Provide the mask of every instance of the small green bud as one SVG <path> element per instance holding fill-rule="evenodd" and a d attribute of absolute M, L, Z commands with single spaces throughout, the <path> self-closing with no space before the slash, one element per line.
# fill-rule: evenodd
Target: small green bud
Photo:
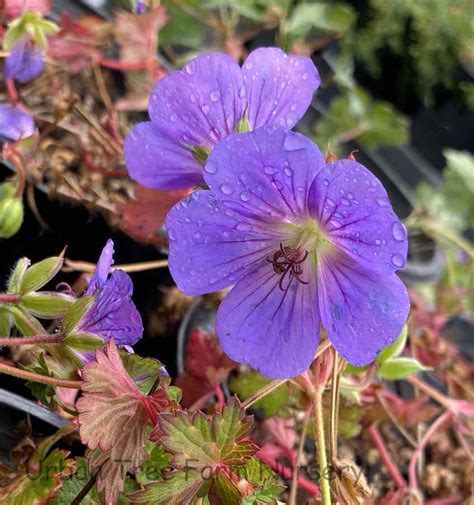
<path fill-rule="evenodd" d="M 24 216 L 24 211 L 22 199 L 19 197 L 8 197 L 0 201 L 0 238 L 9 238 L 16 234 L 22 225 Z"/>
<path fill-rule="evenodd" d="M 31 314 L 42 319 L 55 319 L 59 317 L 63 317 L 74 303 L 75 302 L 75 298 L 67 294 L 55 292 L 43 292 L 33 292 L 22 296 L 20 305 Z"/>
<path fill-rule="evenodd" d="M 7 292 L 11 294 L 19 294 L 20 286 L 23 280 L 25 274 L 31 262 L 29 258 L 23 257 L 18 260 L 9 278 L 7 285 Z"/>
<path fill-rule="evenodd" d="M 60 256 L 48 258 L 37 263 L 28 268 L 23 278 L 18 292 L 23 295 L 24 294 L 36 291 L 48 283 L 60 270 L 63 264 L 63 252 Z"/>

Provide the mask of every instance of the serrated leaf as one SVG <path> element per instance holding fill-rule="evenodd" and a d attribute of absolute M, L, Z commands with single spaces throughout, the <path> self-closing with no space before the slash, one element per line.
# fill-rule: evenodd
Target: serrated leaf
<path fill-rule="evenodd" d="M 400 334 L 397 338 L 395 342 L 385 347 L 379 354 L 376 359 L 377 363 L 381 364 L 386 361 L 399 356 L 402 352 L 406 344 L 408 328 L 408 324 L 405 324 Z"/>
<path fill-rule="evenodd" d="M 423 365 L 417 360 L 413 358 L 407 358 L 404 357 L 400 358 L 396 358 L 389 360 L 383 362 L 378 369 L 377 374 L 379 377 L 392 380 L 403 379 L 422 371 L 430 370 L 430 368 Z"/>
<path fill-rule="evenodd" d="M 31 292 L 21 297 L 20 307 L 21 306 L 34 316 L 44 319 L 55 319 L 64 316 L 75 301 L 75 298 L 68 294 L 55 292 Z"/>
<path fill-rule="evenodd" d="M 36 399 L 49 408 L 54 409 L 57 403 L 55 399 L 55 389 L 53 386 L 30 381 L 25 384 L 29 388 Z M 37 374 L 49 377 L 54 377 L 54 373 L 50 371 L 42 352 L 38 357 L 36 362 L 26 366 L 22 366 L 23 369 L 31 371 Z"/>
<path fill-rule="evenodd" d="M 144 446 L 152 427 L 149 416 L 156 416 L 156 410 L 161 407 L 156 403 L 154 395 L 145 397 L 125 370 L 117 348 L 112 338 L 104 350 L 96 351 L 96 360 L 85 366 L 82 371 L 83 383 L 82 388 L 83 394 L 76 404 L 81 441 L 91 449 L 88 458 L 90 468 L 100 468 L 97 479 L 97 490 L 105 492 L 106 499 L 113 503 L 123 488 L 124 477 L 128 471 L 138 466 L 147 456 Z"/>
<path fill-rule="evenodd" d="M 15 305 L 12 305 L 7 308 L 13 317 L 16 326 L 24 336 L 44 335 L 48 333 L 47 332 L 39 321 L 34 317 L 20 307 Z"/>
<path fill-rule="evenodd" d="M 31 263 L 28 258 L 25 257 L 18 260 L 9 278 L 7 285 L 7 292 L 13 294 L 19 294 L 20 286 L 22 282 L 27 269 Z"/>
<path fill-rule="evenodd" d="M 243 439 L 248 435 L 252 428 L 252 420 L 251 416 L 246 416 L 237 398 L 232 398 L 224 407 L 222 413 L 215 413 L 210 420 L 203 412 L 192 415 L 184 411 L 179 411 L 175 414 L 164 414 L 160 416 L 159 423 L 163 434 L 161 441 L 164 448 L 173 455 L 172 464 L 176 469 L 191 468 L 201 471 L 205 468 L 213 468 L 217 465 L 241 465 L 254 454 L 256 449 L 252 442 Z"/>
<path fill-rule="evenodd" d="M 61 485 L 61 479 L 74 472 L 74 460 L 70 459 L 66 459 L 69 453 L 68 451 L 56 449 L 43 460 L 35 472 L 22 475 L 6 486 L 0 489 L 0 503 L 12 505 L 45 505 L 57 492 Z"/>
<path fill-rule="evenodd" d="M 132 494 L 129 497 L 134 504 L 157 504 L 178 505 L 183 505 L 191 503 L 190 500 L 197 495 L 200 489 L 203 484 L 203 480 L 200 472 L 193 470 L 188 470 L 184 471 L 175 471 L 168 474 L 164 480 L 147 485 L 144 490 Z"/>
<path fill-rule="evenodd" d="M 231 381 L 230 386 L 231 390 L 238 395 L 241 400 L 245 400 L 251 397 L 258 391 L 271 382 L 271 380 L 261 376 L 257 371 L 253 370 L 248 372 L 240 373 L 236 378 Z M 253 404 L 255 408 L 261 408 L 267 417 L 278 415 L 283 415 L 288 405 L 289 389 L 284 385 Z"/>
<path fill-rule="evenodd" d="M 22 295 L 39 289 L 48 283 L 60 270 L 63 264 L 63 253 L 60 256 L 48 258 L 37 263 L 28 268 L 21 282 L 19 292 Z"/>
<path fill-rule="evenodd" d="M 218 499 L 218 503 L 224 503 L 227 505 L 239 505 L 241 501 L 241 494 L 237 486 L 237 483 L 232 480 L 223 470 L 219 470 L 216 474 L 213 480 L 213 486 L 212 490 Z"/>
<path fill-rule="evenodd" d="M 63 505 L 72 503 L 92 477 L 87 466 L 87 460 L 83 457 L 79 457 L 75 459 L 76 470 L 74 474 L 62 480 L 62 484 L 60 488 L 53 499 L 48 502 L 48 505 Z M 100 503 L 100 498 L 94 486 L 81 501 L 81 505 L 95 505 Z"/>
<path fill-rule="evenodd" d="M 72 305 L 66 314 L 63 321 L 62 328 L 62 333 L 66 336 L 73 332 L 76 326 L 79 322 L 82 317 L 88 309 L 93 300 L 93 296 L 83 296 Z"/>
<path fill-rule="evenodd" d="M 274 503 L 279 495 L 284 491 L 285 487 L 276 484 L 276 475 L 267 465 L 257 458 L 253 457 L 248 460 L 244 466 L 234 467 L 232 469 L 239 477 L 248 481 L 256 488 L 253 494 L 242 498 L 242 504 L 251 505 L 261 502 L 268 503 Z"/>
<path fill-rule="evenodd" d="M 163 447 L 152 442 L 148 441 L 145 448 L 150 457 L 142 463 L 139 470 L 135 476 L 138 482 L 142 485 L 144 485 L 154 481 L 162 480 L 162 472 L 169 467 L 172 456 L 165 451 Z"/>

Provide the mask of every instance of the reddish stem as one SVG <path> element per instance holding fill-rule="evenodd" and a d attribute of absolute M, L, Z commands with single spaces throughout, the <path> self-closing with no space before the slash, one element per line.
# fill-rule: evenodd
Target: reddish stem
<path fill-rule="evenodd" d="M 215 389 L 215 393 L 217 398 L 217 408 L 218 412 L 222 412 L 222 410 L 225 404 L 225 398 L 222 390 L 220 385 L 217 385 Z"/>
<path fill-rule="evenodd" d="M 82 381 L 69 380 L 61 379 L 53 377 L 37 374 L 26 370 L 19 369 L 2 363 L 0 363 L 0 373 L 4 373 L 8 375 L 34 382 L 45 384 L 53 386 L 74 389 L 81 389 Z"/>
<path fill-rule="evenodd" d="M 5 81 L 5 85 L 8 96 L 11 102 L 15 103 L 19 100 L 19 96 L 16 89 L 15 84 L 13 79 L 8 79 Z"/>
<path fill-rule="evenodd" d="M 410 490 L 414 493 L 418 490 L 417 478 L 417 463 L 420 456 L 425 447 L 434 433 L 446 422 L 451 418 L 451 411 L 446 411 L 435 420 L 422 438 L 412 456 L 409 467 L 409 474 Z"/>
<path fill-rule="evenodd" d="M 137 62 L 130 62 L 114 60 L 110 60 L 101 56 L 97 62 L 104 67 L 116 70 L 146 70 L 148 67 L 147 62 L 143 61 Z"/>
<path fill-rule="evenodd" d="M 0 294 L 0 303 L 8 303 L 17 304 L 19 303 L 21 298 L 20 295 L 15 294 L 1 293 Z"/>
<path fill-rule="evenodd" d="M 384 463 L 397 486 L 402 489 L 406 488 L 407 483 L 401 474 L 396 464 L 393 460 L 386 446 L 382 436 L 376 424 L 372 424 L 369 428 L 369 433 L 381 456 Z"/>
<path fill-rule="evenodd" d="M 272 458 L 265 455 L 257 454 L 257 457 L 261 460 L 276 472 L 286 479 L 292 479 L 292 470 L 284 465 L 280 464 Z M 307 491 L 312 496 L 320 496 L 320 491 L 318 486 L 312 482 L 300 476 L 299 476 L 297 481 L 299 486 Z"/>
<path fill-rule="evenodd" d="M 456 505 L 461 503 L 464 498 L 462 495 L 451 495 L 451 496 L 439 498 L 432 499 L 425 502 L 425 505 Z"/>
<path fill-rule="evenodd" d="M 57 335 L 39 335 L 27 337 L 0 337 L 0 346 L 17 345 L 24 345 L 47 344 L 54 344 L 59 343 L 63 341 L 63 336 L 59 334 Z"/>

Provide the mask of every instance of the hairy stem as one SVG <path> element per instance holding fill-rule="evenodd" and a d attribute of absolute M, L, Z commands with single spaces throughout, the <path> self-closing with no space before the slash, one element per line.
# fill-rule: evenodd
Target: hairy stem
<path fill-rule="evenodd" d="M 48 344 L 54 344 L 59 343 L 63 341 L 63 336 L 59 334 L 57 335 L 39 335 L 27 337 L 0 337 L 0 346 L 19 345 L 25 345 Z"/>
<path fill-rule="evenodd" d="M 154 269 L 165 268 L 169 265 L 167 260 L 157 260 L 155 261 L 141 262 L 129 264 L 115 265 L 111 268 L 112 271 L 118 269 L 129 273 L 138 272 Z M 64 271 L 77 271 L 87 273 L 94 273 L 97 264 L 81 261 L 74 261 L 69 259 L 65 259 L 64 264 L 65 266 Z"/>
<path fill-rule="evenodd" d="M 322 400 L 323 392 L 323 388 L 317 388 L 315 392 L 311 395 L 311 401 L 313 410 L 314 424 L 315 439 L 317 447 L 317 453 L 319 466 L 320 480 L 320 486 L 322 501 L 322 505 L 331 505 L 331 494 L 329 482 L 328 467 L 326 451 L 325 433 L 324 428 L 323 409 Z"/>
<path fill-rule="evenodd" d="M 38 374 L 30 371 L 20 369 L 6 364 L 0 363 L 0 372 L 11 376 L 30 381 L 49 385 L 57 387 L 60 387 L 72 389 L 81 389 L 82 381 L 68 380 L 62 379 Z"/>
<path fill-rule="evenodd" d="M 1 293 L 0 294 L 0 303 L 8 303 L 17 304 L 19 303 L 21 298 L 20 295 L 15 294 Z"/>
<path fill-rule="evenodd" d="M 310 408 L 306 413 L 303 425 L 298 448 L 293 469 L 293 474 L 292 479 L 291 490 L 289 500 L 289 505 L 296 505 L 298 482 L 299 474 L 299 467 L 301 456 L 303 452 L 304 444 L 311 414 Z"/>

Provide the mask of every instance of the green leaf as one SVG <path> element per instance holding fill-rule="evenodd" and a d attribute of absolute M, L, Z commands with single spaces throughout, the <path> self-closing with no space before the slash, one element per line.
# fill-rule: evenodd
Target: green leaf
<path fill-rule="evenodd" d="M 69 453 L 67 451 L 56 449 L 37 466 L 37 470 L 29 474 L 24 474 L 17 478 L 12 482 L 0 489 L 0 503 L 4 503 L 10 505 L 43 505 L 50 502 L 50 499 L 54 497 L 61 486 L 61 479 L 66 476 L 70 475 L 74 470 L 74 460 L 70 459 L 66 459 Z"/>
<path fill-rule="evenodd" d="M 147 485 L 143 491 L 139 491 L 129 496 L 133 504 L 144 504 L 148 505 L 153 504 L 182 505 L 192 503 L 192 498 L 196 496 L 204 482 L 200 472 L 193 470 L 188 470 L 184 471 L 175 471 L 168 474 L 164 480 Z"/>
<path fill-rule="evenodd" d="M 79 457 L 75 459 L 76 467 L 76 472 L 72 475 L 62 480 L 62 485 L 53 499 L 48 502 L 48 505 L 63 505 L 72 503 L 92 477 L 88 469 L 87 460 L 83 457 Z M 94 485 L 93 487 L 81 502 L 81 505 L 95 505 L 100 502 L 100 498 Z"/>
<path fill-rule="evenodd" d="M 377 374 L 379 377 L 392 380 L 403 379 L 422 371 L 430 370 L 430 368 L 423 365 L 417 360 L 413 358 L 407 358 L 404 357 L 400 358 L 396 358 L 389 360 L 383 362 L 378 369 Z"/>
<path fill-rule="evenodd" d="M 356 14 L 354 10 L 348 5 L 341 3 L 311 2 L 313 3 L 303 3 L 298 5 L 294 8 L 291 16 L 286 24 L 286 31 L 291 34 L 300 38 L 304 37 L 312 28 L 327 32 L 343 32 L 349 29 L 355 20 Z"/>
<path fill-rule="evenodd" d="M 7 51 L 10 50 L 15 43 L 23 34 L 23 29 L 21 25 L 17 24 L 15 25 L 11 24 L 7 30 L 4 36 L 3 41 L 3 49 Z"/>
<path fill-rule="evenodd" d="M 162 473 L 165 469 L 169 468 L 172 455 L 166 452 L 163 447 L 155 444 L 149 440 L 146 445 L 146 450 L 149 454 L 149 458 L 141 464 L 139 471 L 136 474 L 137 481 L 142 485 L 148 484 L 153 481 L 157 481 L 162 479 Z"/>
<path fill-rule="evenodd" d="M 178 469 L 190 468 L 200 470 L 213 467 L 218 464 L 241 465 L 255 453 L 256 449 L 252 442 L 242 439 L 248 435 L 252 428 L 252 418 L 245 415 L 244 409 L 240 408 L 240 403 L 234 396 L 224 407 L 222 413 L 215 413 L 210 420 L 205 414 L 200 412 L 194 415 L 184 411 L 179 411 L 175 414 L 162 414 L 159 419 L 160 426 L 163 433 L 161 442 L 165 450 L 173 454 L 172 465 Z"/>
<path fill-rule="evenodd" d="M 12 318 L 8 311 L 0 310 L 0 336 L 5 338 L 6 337 L 10 337 L 12 322 Z"/>
<path fill-rule="evenodd" d="M 44 335 L 48 333 L 47 332 L 38 320 L 23 309 L 20 306 L 11 305 L 7 308 L 12 315 L 16 326 L 24 336 Z"/>
<path fill-rule="evenodd" d="M 176 45 L 191 48 L 195 48 L 200 46 L 203 44 L 206 33 L 206 27 L 199 21 L 195 18 L 185 13 L 180 10 L 176 10 L 171 8 L 169 20 L 161 29 L 159 35 L 159 45 L 162 47 L 168 45 Z"/>
<path fill-rule="evenodd" d="M 54 409 L 57 404 L 55 397 L 55 389 L 53 386 L 30 381 L 25 384 L 29 388 L 36 399 L 49 408 Z M 42 375 L 49 377 L 55 377 L 54 373 L 50 371 L 42 352 L 38 357 L 36 362 L 26 366 L 20 366 L 24 369 Z"/>
<path fill-rule="evenodd" d="M 28 258 L 25 257 L 18 260 L 9 278 L 7 285 L 7 292 L 13 294 L 19 294 L 20 286 L 22 282 L 27 269 L 31 263 Z"/>
<path fill-rule="evenodd" d="M 218 503 L 222 503 L 228 505 L 239 505 L 241 501 L 241 494 L 235 482 L 233 482 L 222 470 L 218 470 L 213 480 L 214 488 L 218 499 Z"/>
<path fill-rule="evenodd" d="M 20 306 L 26 309 L 30 313 L 35 316 L 44 319 L 55 319 L 64 316 L 72 305 L 75 303 L 75 298 L 67 294 L 55 292 L 32 292 L 22 296 Z"/>
<path fill-rule="evenodd" d="M 251 397 L 258 391 L 271 382 L 271 380 L 261 376 L 257 371 L 253 370 L 248 372 L 240 373 L 236 378 L 231 381 L 230 386 L 231 390 L 238 395 L 241 400 L 245 400 Z M 287 409 L 289 396 L 289 391 L 286 385 L 283 385 L 254 404 L 254 408 L 261 408 L 267 417 L 278 415 L 284 415 Z"/>
<path fill-rule="evenodd" d="M 406 344 L 408 328 L 408 324 L 405 324 L 400 334 L 397 338 L 395 342 L 385 347 L 379 354 L 376 359 L 377 363 L 382 364 L 382 363 L 398 356 L 401 354 Z"/>
<path fill-rule="evenodd" d="M 233 471 L 241 478 L 251 482 L 255 487 L 255 491 L 252 496 L 242 497 L 242 504 L 252 505 L 256 504 L 260 501 L 266 503 L 274 503 L 280 494 L 284 491 L 285 487 L 276 484 L 276 475 L 266 464 L 254 457 L 248 460 L 244 466 L 233 467 Z"/>
<path fill-rule="evenodd" d="M 63 253 L 60 256 L 47 258 L 29 267 L 24 276 L 20 286 L 19 293 L 23 295 L 39 289 L 48 283 L 60 270 L 63 264 Z"/>
<path fill-rule="evenodd" d="M 153 358 L 144 358 L 136 354 L 129 354 L 122 351 L 121 356 L 123 364 L 127 372 L 137 385 L 143 395 L 148 395 L 157 378 L 162 375 L 162 380 L 168 384 L 170 381 L 169 377 L 163 376 L 163 364 L 159 361 Z"/>
<path fill-rule="evenodd" d="M 105 342 L 104 339 L 96 335 L 85 333 L 77 333 L 68 335 L 64 340 L 65 344 L 72 348 L 83 351 L 93 351 L 103 346 Z"/>
<path fill-rule="evenodd" d="M 72 305 L 66 314 L 63 321 L 62 329 L 62 333 L 66 336 L 74 332 L 76 326 L 79 322 L 88 309 L 94 298 L 91 296 L 83 296 L 76 302 Z"/>

